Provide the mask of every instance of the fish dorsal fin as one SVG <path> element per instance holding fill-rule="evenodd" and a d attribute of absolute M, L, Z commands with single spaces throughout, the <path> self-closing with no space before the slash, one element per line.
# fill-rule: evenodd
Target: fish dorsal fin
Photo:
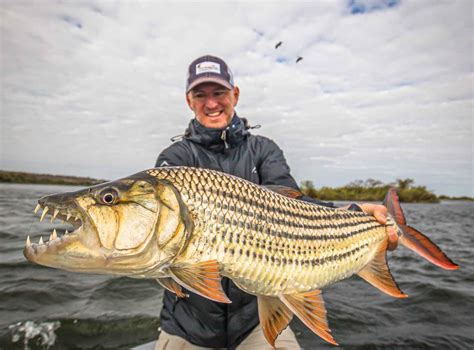
<path fill-rule="evenodd" d="M 391 296 L 399 298 L 405 298 L 408 296 L 402 292 L 395 281 L 388 267 L 386 259 L 386 250 L 388 242 L 387 239 L 378 245 L 377 251 L 373 259 L 360 271 L 357 274 L 369 283 L 383 292 Z"/>
<path fill-rule="evenodd" d="M 182 292 L 182 287 L 170 277 L 166 277 L 162 278 L 157 278 L 158 283 L 163 287 L 169 291 L 176 294 L 177 296 L 178 297 L 183 298 L 187 296 L 186 294 Z"/>
<path fill-rule="evenodd" d="M 335 341 L 330 333 L 331 331 L 328 326 L 326 315 L 326 311 L 323 298 L 320 290 L 315 290 L 310 292 L 281 296 L 280 298 L 291 311 L 308 327 L 315 333 L 325 340 L 335 345 L 339 345 Z"/>
<path fill-rule="evenodd" d="M 275 349 L 275 341 L 279 334 L 287 327 L 293 316 L 293 314 L 285 304 L 276 297 L 260 296 L 258 298 L 258 311 L 260 323 L 265 337 L 270 345 Z"/>
<path fill-rule="evenodd" d="M 290 187 L 278 185 L 265 185 L 264 187 L 272 191 L 291 198 L 297 198 L 303 196 L 304 194 L 298 190 Z"/>
<path fill-rule="evenodd" d="M 171 276 L 176 282 L 191 291 L 197 294 L 214 301 L 225 303 L 231 303 L 222 288 L 221 283 L 221 279 L 219 263 L 215 260 L 209 260 L 193 264 L 176 262 L 169 268 Z"/>

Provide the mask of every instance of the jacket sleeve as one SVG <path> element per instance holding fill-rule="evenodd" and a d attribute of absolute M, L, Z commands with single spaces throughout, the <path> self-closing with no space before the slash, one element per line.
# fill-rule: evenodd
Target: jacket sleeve
<path fill-rule="evenodd" d="M 275 142 L 267 138 L 261 137 L 264 141 L 262 149 L 262 161 L 260 162 L 259 171 L 261 185 L 279 185 L 294 188 L 300 190 L 296 182 L 290 173 L 290 169 L 287 163 L 282 150 L 278 146 Z M 320 205 L 331 207 L 335 207 L 333 203 L 321 201 L 305 195 L 298 198 L 298 199 Z"/>
<path fill-rule="evenodd" d="M 192 166 L 191 151 L 187 149 L 187 147 L 181 142 L 175 142 L 161 152 L 156 160 L 155 167 L 172 166 Z"/>
<path fill-rule="evenodd" d="M 260 137 L 262 141 L 261 144 L 261 150 L 259 160 L 259 164 L 257 164 L 261 185 L 277 185 L 290 187 L 295 189 L 299 189 L 297 183 L 291 175 L 290 170 L 282 151 L 274 141 L 264 137 Z"/>

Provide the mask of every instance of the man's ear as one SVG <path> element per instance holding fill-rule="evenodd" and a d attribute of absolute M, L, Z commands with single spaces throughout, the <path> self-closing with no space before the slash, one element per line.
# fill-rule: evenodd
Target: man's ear
<path fill-rule="evenodd" d="M 189 107 L 192 111 L 194 111 L 192 107 L 190 94 L 192 93 L 190 92 L 186 94 L 186 100 Z"/>
<path fill-rule="evenodd" d="M 238 87 L 239 86 L 235 86 L 232 92 L 234 96 L 234 108 L 237 104 L 239 99 L 240 91 Z"/>

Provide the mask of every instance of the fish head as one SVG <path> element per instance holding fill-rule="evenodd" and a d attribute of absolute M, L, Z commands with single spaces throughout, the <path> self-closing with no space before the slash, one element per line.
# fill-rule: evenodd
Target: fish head
<path fill-rule="evenodd" d="M 42 197 L 38 202 L 43 211 L 42 218 L 48 213 L 54 217 L 50 220 L 59 219 L 73 225 L 73 231 L 60 237 L 54 231 L 49 241 L 32 244 L 28 238 L 24 251 L 25 257 L 30 261 L 38 264 L 70 271 L 127 275 L 133 277 L 143 277 L 158 270 L 175 256 L 181 247 L 185 231 L 179 192 L 171 185 L 143 172 L 127 178 L 94 186 L 82 190 Z"/>

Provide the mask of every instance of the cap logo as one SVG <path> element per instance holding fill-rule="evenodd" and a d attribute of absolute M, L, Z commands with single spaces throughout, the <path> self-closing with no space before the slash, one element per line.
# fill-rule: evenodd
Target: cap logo
<path fill-rule="evenodd" d="M 197 64 L 196 67 L 196 74 L 211 73 L 215 73 L 219 74 L 221 73 L 220 64 L 213 62 L 208 62 L 202 62 Z"/>

